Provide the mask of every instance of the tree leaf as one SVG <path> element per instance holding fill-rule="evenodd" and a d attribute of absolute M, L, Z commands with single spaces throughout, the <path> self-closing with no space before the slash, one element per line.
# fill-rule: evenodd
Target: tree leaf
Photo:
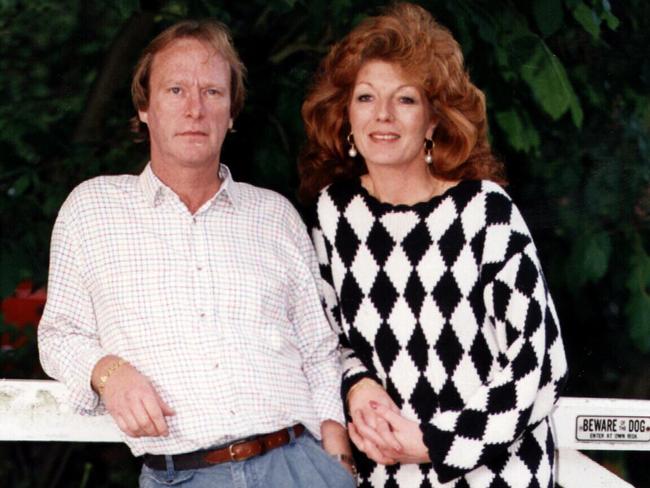
<path fill-rule="evenodd" d="M 609 11 L 606 11 L 603 15 L 602 17 L 605 21 L 607 25 L 611 30 L 615 30 L 619 27 L 620 23 L 620 20 Z"/>
<path fill-rule="evenodd" d="M 594 39 L 598 39 L 600 34 L 600 20 L 593 10 L 592 10 L 584 3 L 581 1 L 573 11 L 573 16 L 584 29 L 591 34 Z"/>
<path fill-rule="evenodd" d="M 631 294 L 639 292 L 646 293 L 646 289 L 650 286 L 650 257 L 643 248 L 640 240 L 641 236 L 637 234 L 634 238 L 635 244 L 632 252 L 630 255 L 630 262 L 629 266 L 630 272 L 627 279 L 626 285 Z"/>
<path fill-rule="evenodd" d="M 535 0 L 533 6 L 533 12 L 536 23 L 540 31 L 544 37 L 549 36 L 556 32 L 562 25 L 564 18 L 561 0 Z"/>
<path fill-rule="evenodd" d="M 564 67 L 556 55 L 552 53 L 539 38 L 531 57 L 520 69 L 520 73 L 533 92 L 534 97 L 543 110 L 555 120 L 559 119 L 567 110 L 571 109 L 574 122 L 578 127 L 582 122 L 582 111 L 579 103 Z"/>
<path fill-rule="evenodd" d="M 584 284 L 588 282 L 595 282 L 601 279 L 607 271 L 612 248 L 610 239 L 608 234 L 602 231 L 597 231 L 584 235 L 578 239 L 572 250 L 567 271 L 567 278 L 575 284 L 576 288 L 580 288 Z"/>
<path fill-rule="evenodd" d="M 29 174 L 23 174 L 16 180 L 12 187 L 12 192 L 13 196 L 20 196 L 26 191 L 29 186 L 31 182 L 31 178 Z"/>
<path fill-rule="evenodd" d="M 626 286 L 630 293 L 629 298 L 626 304 L 625 310 L 629 323 L 629 333 L 636 344 L 643 352 L 650 352 L 650 296 L 647 291 L 650 287 L 650 258 L 643 248 L 640 240 L 641 236 L 637 235 L 636 244 L 630 257 L 629 266 L 630 271 L 627 279 Z"/>
<path fill-rule="evenodd" d="M 540 142 L 539 135 L 535 128 L 531 124 L 527 117 L 523 116 L 515 109 L 505 111 L 497 112 L 495 116 L 498 125 L 503 129 L 507 136 L 508 141 L 513 148 L 519 151 L 523 151 L 527 152 L 539 146 Z"/>
<path fill-rule="evenodd" d="M 570 98 L 569 107 L 571 115 L 573 121 L 575 126 L 579 128 L 582 127 L 583 120 L 584 118 L 584 114 L 579 101 L 578 97 L 574 93 L 572 97 Z"/>
<path fill-rule="evenodd" d="M 608 234 L 604 232 L 598 232 L 586 241 L 586 245 L 584 252 L 583 270 L 587 278 L 591 281 L 596 281 L 603 277 L 608 268 L 609 259 L 611 254 L 611 242 Z"/>
<path fill-rule="evenodd" d="M 626 307 L 626 312 L 630 325 L 630 335 L 639 349 L 645 353 L 650 352 L 650 298 L 647 294 L 640 292 L 631 295 Z"/>

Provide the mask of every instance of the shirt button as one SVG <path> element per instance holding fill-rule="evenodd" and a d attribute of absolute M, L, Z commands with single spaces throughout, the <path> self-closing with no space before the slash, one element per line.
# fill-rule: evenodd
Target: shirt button
<path fill-rule="evenodd" d="M 232 410 L 230 410 L 229 413 L 234 416 L 235 414 L 236 413 Z"/>
<path fill-rule="evenodd" d="M 217 369 L 218 369 L 220 365 L 218 364 L 220 363 L 215 363 L 214 368 Z"/>
<path fill-rule="evenodd" d="M 197 223 L 197 221 L 196 217 L 193 217 L 192 219 L 192 223 L 195 224 Z"/>
<path fill-rule="evenodd" d="M 201 266 L 197 266 L 196 269 L 198 271 L 202 271 L 202 267 Z"/>
<path fill-rule="evenodd" d="M 205 313 L 202 312 L 199 314 L 200 318 L 205 318 Z"/>

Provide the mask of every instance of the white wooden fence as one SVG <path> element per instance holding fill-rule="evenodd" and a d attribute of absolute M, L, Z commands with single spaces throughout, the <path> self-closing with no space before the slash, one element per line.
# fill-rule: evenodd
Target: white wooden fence
<path fill-rule="evenodd" d="M 579 450 L 631 450 L 650 451 L 650 401 L 562 397 L 551 416 L 558 453 L 557 483 L 564 488 L 635 488 L 583 454 Z M 119 431 L 109 416 L 82 416 L 72 413 L 65 400 L 66 392 L 64 385 L 54 381 L 26 380 L 0 380 L 0 441 L 58 441 L 81 442 L 121 442 Z"/>

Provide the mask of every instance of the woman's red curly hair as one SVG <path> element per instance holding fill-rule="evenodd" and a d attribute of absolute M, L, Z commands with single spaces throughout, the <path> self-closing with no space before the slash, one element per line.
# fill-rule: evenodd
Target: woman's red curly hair
<path fill-rule="evenodd" d="M 487 137 L 487 124 L 485 96 L 470 80 L 465 68 L 460 47 L 448 30 L 436 22 L 424 8 L 408 3 L 400 3 L 392 6 L 382 15 L 366 18 L 344 38 L 332 47 L 317 71 L 313 85 L 302 107 L 302 115 L 308 140 L 301 154 L 298 165 L 300 180 L 299 197 L 304 202 L 313 201 L 320 190 L 335 180 L 356 177 L 367 172 L 362 157 L 352 158 L 347 155 L 346 138 L 351 129 L 347 111 L 357 74 L 363 64 L 371 60 L 381 60 L 399 65 L 406 77 L 421 89 L 429 103 L 433 117 L 438 121 L 433 136 L 435 145 L 431 170 L 434 175 L 445 180 L 486 179 L 505 184 L 504 165 L 493 156 Z"/>

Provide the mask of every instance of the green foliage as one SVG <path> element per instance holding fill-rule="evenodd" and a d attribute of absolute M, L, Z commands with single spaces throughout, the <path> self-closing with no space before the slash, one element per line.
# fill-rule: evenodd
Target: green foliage
<path fill-rule="evenodd" d="M 573 10 L 573 16 L 587 32 L 588 32 L 596 39 L 598 39 L 600 34 L 600 20 L 596 13 L 583 2 L 579 2 Z"/>
<path fill-rule="evenodd" d="M 562 27 L 564 20 L 564 15 L 562 1 L 560 0 L 534 0 L 533 7 L 534 19 L 541 34 L 545 37 L 549 36 L 557 32 Z"/>
<path fill-rule="evenodd" d="M 530 152 L 539 147 L 540 143 L 539 134 L 533 125 L 527 112 L 518 111 L 515 106 L 512 109 L 505 111 L 495 113 L 495 119 L 499 127 L 504 131 L 508 144 L 517 151 Z"/>
<path fill-rule="evenodd" d="M 509 189 L 526 217 L 538 245 L 562 323 L 573 370 L 568 390 L 573 395 L 650 397 L 648 377 L 650 342 L 650 67 L 646 54 L 650 39 L 650 3 L 642 0 L 535 0 L 528 2 L 473 0 L 421 0 L 422 4 L 453 32 L 463 48 L 472 79 L 487 95 L 493 149 L 506 161 L 512 185 Z M 39 285 L 46 282 L 50 228 L 63 199 L 78 182 L 98 174 L 139 171 L 148 156 L 146 146 L 131 144 L 127 122 L 133 113 L 130 101 L 128 70 L 114 71 L 104 63 L 131 24 L 146 38 L 182 17 L 214 16 L 231 26 L 235 42 L 249 70 L 247 103 L 225 145 L 223 158 L 238 178 L 276 189 L 293 199 L 297 182 L 295 164 L 303 139 L 299 110 L 314 70 L 330 44 L 363 18 L 388 2 L 376 0 L 332 1 L 286 0 L 235 2 L 153 0 L 104 2 L 0 0 L 0 85 L 4 88 L 0 111 L 0 296 L 8 296 L 20 279 L 31 278 Z M 95 479 L 98 464 L 88 469 L 82 462 L 74 471 L 75 486 L 132 486 L 133 480 Z M 0 364 L 13 363 L 24 376 L 33 376 L 36 357 L 33 343 L 21 352 L 0 352 Z M 108 103 L 85 119 L 98 96 L 94 83 L 104 74 L 112 80 Z M 133 41 L 119 48 L 127 64 L 131 67 L 142 45 Z M 0 462 L 0 486 L 7 468 Z"/>
<path fill-rule="evenodd" d="M 604 276 L 608 268 L 610 258 L 612 251 L 612 245 L 608 234 L 602 231 L 598 231 L 593 233 L 582 235 L 577 241 L 569 258 L 569 266 L 567 266 L 567 282 L 572 282 L 575 288 L 581 288 L 586 282 L 597 282 Z"/>
<path fill-rule="evenodd" d="M 636 253 L 631 253 L 629 267 L 631 271 L 627 280 L 626 285 L 629 291 L 631 297 L 626 306 L 626 313 L 630 322 L 630 334 L 632 338 L 637 344 L 639 348 L 646 352 L 650 352 L 650 256 L 643 248 L 639 248 Z"/>

